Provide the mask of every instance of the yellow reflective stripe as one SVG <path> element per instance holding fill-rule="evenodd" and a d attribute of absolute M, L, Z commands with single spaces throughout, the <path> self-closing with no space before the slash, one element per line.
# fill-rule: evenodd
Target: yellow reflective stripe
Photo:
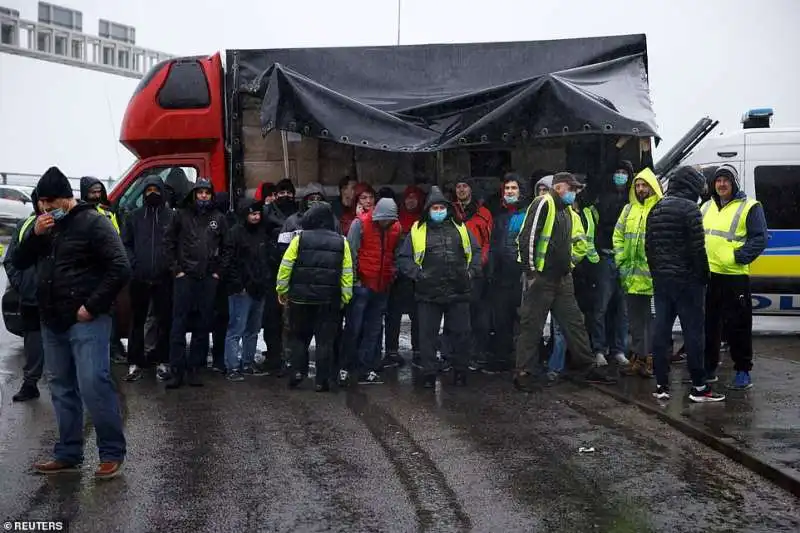
<path fill-rule="evenodd" d="M 28 228 L 30 228 L 33 222 L 35 221 L 36 217 L 35 215 L 34 215 L 27 218 L 22 225 L 18 236 L 18 241 L 21 241 L 25 234 Z"/>
<path fill-rule="evenodd" d="M 284 254 L 280 264 L 277 276 L 276 291 L 280 294 L 285 294 L 288 292 L 294 264 L 298 254 L 300 237 L 296 235 L 291 241 L 287 249 Z"/>
<path fill-rule="evenodd" d="M 737 236 L 736 233 L 743 213 L 748 205 L 748 201 L 740 201 L 740 204 L 737 209 L 732 220 L 728 231 L 716 230 L 713 229 L 705 230 L 706 235 L 712 235 L 722 237 L 729 241 L 744 242 L 746 241 L 746 236 Z"/>
<path fill-rule="evenodd" d="M 351 250 L 347 240 L 343 235 L 344 245 L 342 264 L 342 273 L 340 278 L 341 292 L 341 299 L 343 304 L 347 304 L 352 299 L 354 278 L 353 273 L 353 266 Z"/>
<path fill-rule="evenodd" d="M 415 222 L 410 231 L 412 246 L 413 257 L 414 261 L 417 265 L 422 266 L 423 261 L 426 248 L 427 239 L 427 225 L 424 223 Z M 468 266 L 470 265 L 473 257 L 471 242 L 468 230 L 464 224 L 459 224 L 451 220 L 458 231 L 461 239 L 462 246 Z"/>

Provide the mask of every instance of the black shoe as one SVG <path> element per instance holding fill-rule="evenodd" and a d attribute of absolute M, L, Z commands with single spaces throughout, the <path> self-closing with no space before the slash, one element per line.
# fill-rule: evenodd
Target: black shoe
<path fill-rule="evenodd" d="M 201 387 L 204 385 L 200 379 L 200 375 L 198 369 L 192 369 L 187 372 L 186 378 L 187 384 L 191 387 Z"/>
<path fill-rule="evenodd" d="M 23 402 L 39 398 L 40 394 L 36 385 L 23 384 L 19 392 L 12 397 L 12 402 Z"/>
<path fill-rule="evenodd" d="M 180 369 L 176 368 L 172 368 L 171 370 L 169 379 L 166 380 L 165 387 L 167 389 L 173 390 L 182 387 L 184 383 L 184 372 Z"/>
<path fill-rule="evenodd" d="M 453 385 L 463 387 L 467 385 L 467 376 L 466 372 L 458 370 L 454 372 L 453 379 Z"/>
<path fill-rule="evenodd" d="M 329 392 L 330 390 L 330 386 L 328 382 L 323 382 L 321 383 L 317 383 L 315 386 L 315 391 L 318 392 Z"/>
<path fill-rule="evenodd" d="M 434 375 L 425 375 L 422 380 L 422 384 L 423 388 L 428 389 L 435 389 L 436 383 L 436 376 Z"/>
<path fill-rule="evenodd" d="M 293 389 L 298 387 L 303 381 L 305 377 L 302 373 L 298 372 L 292 374 L 289 380 L 289 388 Z"/>
<path fill-rule="evenodd" d="M 606 373 L 602 371 L 595 367 L 594 367 L 585 374 L 583 379 L 587 383 L 609 385 L 617 383 L 617 380 L 611 377 Z"/>

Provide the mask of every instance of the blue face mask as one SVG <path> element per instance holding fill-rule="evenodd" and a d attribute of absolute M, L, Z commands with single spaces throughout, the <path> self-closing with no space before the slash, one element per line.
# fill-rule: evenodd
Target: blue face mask
<path fill-rule="evenodd" d="M 617 186 L 622 186 L 628 183 L 628 178 L 627 174 L 623 173 L 615 173 L 613 176 L 613 183 Z"/>
<path fill-rule="evenodd" d="M 515 195 L 504 195 L 504 200 L 506 204 L 513 204 L 517 203 L 518 199 L 519 198 Z"/>
<path fill-rule="evenodd" d="M 53 218 L 55 222 L 57 222 L 62 219 L 66 216 L 66 212 L 62 209 L 58 208 L 48 212 Z"/>
<path fill-rule="evenodd" d="M 196 205 L 198 209 L 203 210 L 208 209 L 211 205 L 211 201 L 209 200 L 196 200 Z"/>
<path fill-rule="evenodd" d="M 435 222 L 439 223 L 445 220 L 447 216 L 447 210 L 439 210 L 435 211 L 431 209 L 429 212 L 431 220 Z"/>
<path fill-rule="evenodd" d="M 561 196 L 561 200 L 566 204 L 571 206 L 574 202 L 576 197 L 576 193 L 573 191 L 569 191 L 565 193 L 565 194 Z"/>

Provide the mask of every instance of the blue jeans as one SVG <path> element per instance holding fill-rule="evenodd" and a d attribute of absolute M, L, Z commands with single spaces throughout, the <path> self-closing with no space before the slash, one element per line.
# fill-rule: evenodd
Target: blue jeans
<path fill-rule="evenodd" d="M 376 292 L 364 287 L 355 287 L 352 299 L 347 310 L 344 338 L 344 351 L 347 362 L 342 366 L 347 370 L 360 373 L 366 373 L 370 371 L 376 371 L 380 369 L 380 352 L 377 347 L 381 339 L 383 315 L 387 309 L 389 294 Z"/>
<path fill-rule="evenodd" d="M 692 382 L 695 387 L 705 386 L 704 352 L 705 344 L 704 326 L 705 322 L 704 304 L 705 300 L 705 286 L 699 283 L 656 279 L 654 283 L 654 298 L 656 315 L 653 340 L 654 352 L 654 371 L 658 385 L 669 385 L 670 358 L 672 345 L 672 328 L 677 316 L 680 320 L 687 357 L 687 362 Z"/>
<path fill-rule="evenodd" d="M 619 272 L 613 258 L 603 255 L 597 267 L 597 285 L 592 313 L 592 319 L 589 330 L 593 351 L 612 354 L 619 352 L 625 354 L 627 350 L 628 323 L 624 291 L 621 286 Z"/>
<path fill-rule="evenodd" d="M 254 363 L 258 334 L 261 328 L 264 305 L 264 299 L 255 299 L 247 294 L 235 294 L 228 297 L 229 320 L 225 341 L 225 365 L 228 372 L 235 370 L 240 368 L 240 355 L 241 355 L 241 368 L 251 367 Z"/>
<path fill-rule="evenodd" d="M 54 459 L 70 464 L 77 464 L 83 462 L 84 444 L 83 430 L 84 426 L 83 409 L 84 403 L 88 410 L 95 429 L 100 461 L 122 462 L 126 454 L 126 445 L 119 402 L 116 389 L 110 375 L 110 352 L 111 316 L 101 315 L 90 322 L 77 323 L 64 332 L 56 332 L 42 324 L 42 340 L 47 374 L 59 432 L 59 439 L 54 448 Z"/>
<path fill-rule="evenodd" d="M 566 355 L 566 339 L 560 326 L 556 320 L 551 316 L 553 345 L 552 352 L 548 361 L 548 371 L 560 373 L 564 371 Z"/>

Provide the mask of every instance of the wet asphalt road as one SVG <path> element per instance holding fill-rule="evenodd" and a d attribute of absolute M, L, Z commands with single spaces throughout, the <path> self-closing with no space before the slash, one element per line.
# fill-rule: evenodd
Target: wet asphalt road
<path fill-rule="evenodd" d="M 800 531 L 800 501 L 649 416 L 594 391 L 569 384 L 528 396 L 512 391 L 507 377 L 474 375 L 467 390 L 449 387 L 446 378 L 435 393 L 414 390 L 407 369 L 390 375 L 388 383 L 345 392 L 316 394 L 307 383 L 303 390 L 287 391 L 284 381 L 262 376 L 237 384 L 209 374 L 204 388 L 166 392 L 152 374 L 138 383 L 120 383 L 129 451 L 123 477 L 107 482 L 95 482 L 91 475 L 97 460 L 93 430 L 87 422 L 87 460 L 82 473 L 50 478 L 30 474 L 30 463 L 49 456 L 55 436 L 53 414 L 45 386 L 41 399 L 26 405 L 10 404 L 10 397 L 18 386 L 22 363 L 19 340 L 0 332 L 0 519 L 69 519 L 74 532 L 240 531 L 355 532 L 468 531 L 495 532 Z M 579 453 L 579 447 L 594 447 L 594 453 Z"/>

